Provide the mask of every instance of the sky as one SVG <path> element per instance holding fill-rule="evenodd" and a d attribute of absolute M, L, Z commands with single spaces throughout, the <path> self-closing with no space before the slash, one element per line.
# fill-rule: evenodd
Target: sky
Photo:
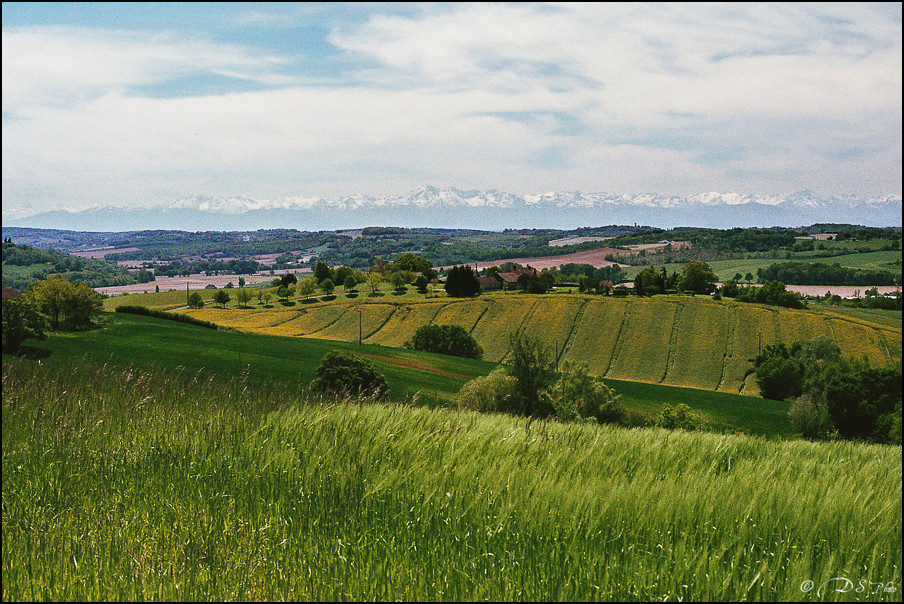
<path fill-rule="evenodd" d="M 519 195 L 555 191 L 689 195 L 710 191 L 781 196 L 809 188 L 820 195 L 902 195 L 902 3 L 579 3 L 2 3 L 2 202 L 4 218 L 52 210 L 106 206 L 157 207 L 194 194 L 270 199 L 403 194 L 425 184 L 466 189 L 498 189 Z"/>

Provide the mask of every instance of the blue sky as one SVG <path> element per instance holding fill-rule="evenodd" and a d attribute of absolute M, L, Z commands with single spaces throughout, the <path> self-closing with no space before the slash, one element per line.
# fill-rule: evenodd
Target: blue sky
<path fill-rule="evenodd" d="M 688 195 L 707 191 L 783 195 L 807 188 L 824 195 L 901 195 L 902 162 L 901 3 L 757 4 L 323 3 L 2 3 L 3 216 L 96 206 L 158 206 L 193 194 L 274 198 L 404 193 L 423 184 L 527 193 L 561 190 Z"/>

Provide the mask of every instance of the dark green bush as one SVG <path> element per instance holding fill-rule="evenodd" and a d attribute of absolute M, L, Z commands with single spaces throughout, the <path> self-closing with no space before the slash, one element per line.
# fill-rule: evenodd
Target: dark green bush
<path fill-rule="evenodd" d="M 415 350 L 424 351 L 476 359 L 482 358 L 483 350 L 474 338 L 462 327 L 458 325 L 439 325 L 431 324 L 420 327 L 406 346 Z"/>
<path fill-rule="evenodd" d="M 317 377 L 312 381 L 311 386 L 313 390 L 334 394 L 338 396 L 363 396 L 379 399 L 386 398 L 388 387 L 385 378 L 372 361 L 353 353 L 334 350 L 325 355 L 316 371 Z"/>

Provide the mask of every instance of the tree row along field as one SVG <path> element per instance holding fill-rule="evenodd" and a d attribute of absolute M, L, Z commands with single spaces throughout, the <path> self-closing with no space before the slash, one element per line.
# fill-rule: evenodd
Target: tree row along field
<path fill-rule="evenodd" d="M 467 329 L 484 349 L 484 360 L 505 363 L 510 334 L 520 330 L 539 338 L 559 355 L 559 361 L 571 360 L 588 363 L 591 374 L 618 380 L 653 383 L 751 395 L 759 394 L 755 382 L 747 377 L 753 359 L 766 344 L 800 342 L 824 334 L 838 341 L 844 356 L 866 356 L 873 365 L 882 365 L 901 358 L 902 329 L 828 312 L 803 311 L 689 297 L 654 297 L 641 300 L 576 296 L 535 296 L 497 295 L 468 300 L 431 299 L 397 302 L 368 300 L 340 301 L 310 304 L 298 309 L 227 309 L 209 308 L 187 311 L 191 316 L 245 332 L 357 342 L 393 347 L 402 347 L 420 326 L 428 324 L 458 324 Z"/>

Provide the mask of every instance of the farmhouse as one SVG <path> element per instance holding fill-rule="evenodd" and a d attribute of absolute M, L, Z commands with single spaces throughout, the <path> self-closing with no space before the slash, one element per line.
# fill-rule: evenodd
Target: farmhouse
<path fill-rule="evenodd" d="M 539 275 L 539 271 L 529 265 L 522 267 L 514 267 L 511 271 L 497 273 L 494 278 L 498 280 L 500 287 L 507 289 L 515 289 L 518 287 L 517 283 L 519 276 L 526 274 L 537 276 Z"/>
<path fill-rule="evenodd" d="M 2 300 L 7 300 L 20 297 L 23 295 L 15 289 L 11 287 L 2 287 Z"/>
<path fill-rule="evenodd" d="M 499 290 L 502 286 L 502 282 L 495 277 L 491 276 L 489 277 L 483 276 L 478 278 L 478 282 L 480 283 L 482 291 L 488 291 Z"/>

